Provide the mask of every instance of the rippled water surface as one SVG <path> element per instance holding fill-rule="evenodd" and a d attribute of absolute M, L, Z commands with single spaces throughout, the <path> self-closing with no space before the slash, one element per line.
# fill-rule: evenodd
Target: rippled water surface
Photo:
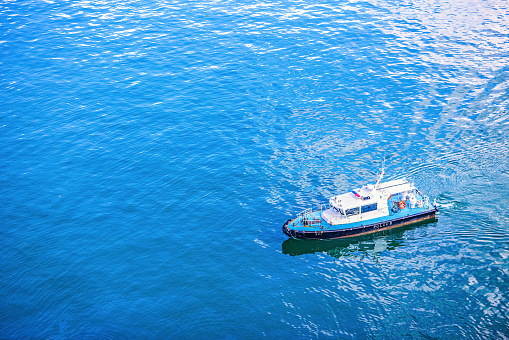
<path fill-rule="evenodd" d="M 431 1 L 427 0 L 305 1 L 26 1 L 6 1 L 0 4 L 0 338 L 264 338 L 446 338 L 509 339 L 509 3 L 501 0 Z M 288 239 L 281 231 L 282 224 L 307 206 L 326 202 L 328 197 L 372 181 L 385 155 L 388 179 L 407 177 L 422 191 L 437 199 L 440 211 L 437 222 L 350 240 L 310 242 Z"/>

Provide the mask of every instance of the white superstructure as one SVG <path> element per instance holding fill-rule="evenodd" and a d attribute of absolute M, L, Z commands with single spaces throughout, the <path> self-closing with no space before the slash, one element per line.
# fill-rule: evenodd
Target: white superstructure
<path fill-rule="evenodd" d="M 338 225 L 352 223 L 389 215 L 388 199 L 398 195 L 405 198 L 416 190 L 414 185 L 405 179 L 394 180 L 389 182 L 381 183 L 383 175 L 382 171 L 375 185 L 367 184 L 360 188 L 347 193 L 329 198 L 330 208 L 322 212 L 321 217 L 328 223 L 332 225 Z"/>

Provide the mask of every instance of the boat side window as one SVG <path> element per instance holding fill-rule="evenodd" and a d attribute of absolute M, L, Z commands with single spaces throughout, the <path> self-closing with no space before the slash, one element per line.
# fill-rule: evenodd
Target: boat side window
<path fill-rule="evenodd" d="M 359 207 L 355 207 L 357 208 L 346 209 L 346 215 L 347 217 L 350 216 L 359 214 Z"/>
<path fill-rule="evenodd" d="M 339 209 L 340 214 L 343 215 L 344 215 L 344 213 L 342 209 Z"/>
<path fill-rule="evenodd" d="M 361 213 L 363 213 L 371 211 L 377 210 L 377 203 L 372 203 L 374 204 L 366 205 L 361 207 Z"/>
<path fill-rule="evenodd" d="M 336 211 L 342 215 L 344 215 L 344 214 L 343 210 L 339 208 L 333 207 Z"/>

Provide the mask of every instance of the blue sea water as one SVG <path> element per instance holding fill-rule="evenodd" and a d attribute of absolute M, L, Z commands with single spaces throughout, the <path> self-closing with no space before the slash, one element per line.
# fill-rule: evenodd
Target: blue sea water
<path fill-rule="evenodd" d="M 13 0 L 0 3 L 0 338 L 39 339 L 129 338 L 238 339 L 275 338 L 400 339 L 404 338 L 473 339 L 508 339 L 509 335 L 509 2 L 502 0 L 488 0 L 242 1 L 171 0 L 103 1 Z M 440 212 L 436 222 L 350 240 L 310 242 L 289 239 L 280 231 L 283 223 L 305 208 L 327 201 L 328 197 L 372 181 L 385 155 L 387 179 L 409 177 L 423 193 L 437 199 Z"/>

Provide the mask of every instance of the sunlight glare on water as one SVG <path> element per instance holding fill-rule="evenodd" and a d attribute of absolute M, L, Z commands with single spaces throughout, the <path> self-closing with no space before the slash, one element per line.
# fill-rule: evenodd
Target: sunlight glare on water
<path fill-rule="evenodd" d="M 393 338 L 508 338 L 509 261 L 509 142 L 509 6 L 507 1 L 293 1 L 94 1 L 28 1 L 0 3 L 0 158 L 1 237 L 0 334 L 5 338 Z M 327 201 L 329 197 L 373 181 L 385 156 L 387 180 L 407 177 L 439 204 L 438 221 L 349 240 L 309 241 L 289 239 L 280 230 L 284 222 L 306 208 Z"/>

